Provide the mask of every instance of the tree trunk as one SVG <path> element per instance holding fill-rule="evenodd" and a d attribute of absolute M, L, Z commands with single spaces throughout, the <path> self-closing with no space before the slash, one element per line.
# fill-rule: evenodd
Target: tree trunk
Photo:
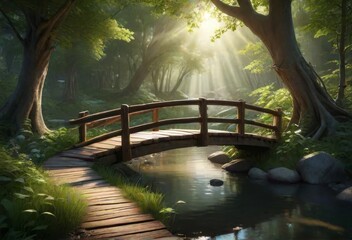
<path fill-rule="evenodd" d="M 25 37 L 23 38 L 5 12 L 0 9 L 1 12 L 18 39 L 22 43 L 23 49 L 23 57 L 21 69 L 17 85 L 15 90 L 5 103 L 0 109 L 0 122 L 3 122 L 9 126 L 9 134 L 14 134 L 18 132 L 26 126 L 26 121 L 30 120 L 30 130 L 35 133 L 43 134 L 49 130 L 45 124 L 42 113 L 42 96 L 44 84 L 48 69 L 50 59 L 53 48 L 53 40 L 55 36 L 55 32 L 60 25 L 64 20 L 74 5 L 77 0 L 66 0 L 49 19 L 46 15 L 48 12 L 47 6 L 44 2 L 41 9 L 26 8 L 26 4 L 17 6 L 23 14 L 26 22 L 26 28 Z"/>
<path fill-rule="evenodd" d="M 154 61 L 143 61 L 136 71 L 128 85 L 123 91 L 122 93 L 123 95 L 127 94 L 131 94 L 134 93 L 139 90 L 144 80 L 149 74 L 151 70 L 151 68 L 150 67 L 153 62 Z"/>
<path fill-rule="evenodd" d="M 74 103 L 76 100 L 76 96 L 77 86 L 76 77 L 75 64 L 72 64 L 70 67 L 69 65 L 66 74 L 65 84 L 64 93 L 64 101 L 67 102 Z"/>
<path fill-rule="evenodd" d="M 255 12 L 249 0 L 239 0 L 240 6 L 236 7 L 229 6 L 217 0 L 212 0 L 216 6 L 226 13 L 241 20 L 255 34 L 260 38 L 268 50 L 274 63 L 273 67 L 291 94 L 293 99 L 293 116 L 290 123 L 298 123 L 301 129 L 303 135 L 317 139 L 324 135 L 334 132 L 335 126 L 338 120 L 350 118 L 349 114 L 337 106 L 333 100 L 328 94 L 319 77 L 312 67 L 306 61 L 299 50 L 294 31 L 291 8 L 291 0 L 269 0 L 269 16 L 262 15 Z"/>
<path fill-rule="evenodd" d="M 50 59 L 51 53 L 51 47 L 41 51 L 36 48 L 40 41 L 37 37 L 37 33 L 30 34 L 24 43 L 24 49 L 23 60 L 17 86 L 15 90 L 4 105 L 0 109 L 0 120 L 9 125 L 10 135 L 20 131 L 25 125 L 26 120 L 30 120 L 31 131 L 42 134 L 48 131 L 48 129 L 45 124 L 42 113 L 42 93 Z M 43 44 L 51 46 L 51 37 Z"/>

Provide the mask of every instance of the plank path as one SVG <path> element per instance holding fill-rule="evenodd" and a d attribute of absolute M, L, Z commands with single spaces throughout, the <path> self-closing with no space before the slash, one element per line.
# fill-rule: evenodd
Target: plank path
<path fill-rule="evenodd" d="M 86 197 L 88 204 L 87 213 L 81 225 L 81 229 L 83 229 L 84 235 L 81 239 L 167 239 L 174 239 L 171 234 L 162 223 L 156 220 L 149 214 L 143 214 L 136 204 L 125 198 L 122 194 L 120 189 L 110 185 L 99 176 L 95 171 L 91 169 L 92 162 L 82 160 L 88 156 L 86 154 L 83 159 L 78 156 L 74 157 L 61 156 L 57 155 L 45 161 L 44 167 L 48 172 L 52 179 L 59 184 L 69 184 L 80 192 Z"/>

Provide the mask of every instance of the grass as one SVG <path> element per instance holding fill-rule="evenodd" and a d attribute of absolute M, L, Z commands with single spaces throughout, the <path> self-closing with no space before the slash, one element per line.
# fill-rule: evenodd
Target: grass
<path fill-rule="evenodd" d="M 44 172 L 36 167 L 32 162 L 21 155 L 17 157 L 12 157 L 5 149 L 0 149 L 0 181 L 1 185 L 0 194 L 0 231 L 1 239 L 59 239 L 66 236 L 79 225 L 86 211 L 87 204 L 83 198 L 72 189 L 66 186 L 58 186 L 51 182 Z"/>
<path fill-rule="evenodd" d="M 141 186 L 136 183 L 132 183 L 125 177 L 120 174 L 115 170 L 107 166 L 99 164 L 94 164 L 93 168 L 100 175 L 104 178 L 111 184 L 120 188 L 125 196 L 132 201 L 137 203 L 137 204 L 143 212 L 152 214 L 154 218 L 164 222 L 168 219 L 168 213 L 165 209 L 163 205 L 163 201 L 164 197 L 163 194 L 159 193 L 152 192 L 150 188 Z"/>

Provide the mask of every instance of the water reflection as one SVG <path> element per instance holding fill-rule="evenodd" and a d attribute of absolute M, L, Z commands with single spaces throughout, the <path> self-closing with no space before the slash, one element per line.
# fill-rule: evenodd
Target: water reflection
<path fill-rule="evenodd" d="M 352 239 L 352 206 L 336 201 L 332 191 L 326 187 L 300 184 L 289 185 L 271 184 L 259 181 L 249 181 L 245 175 L 231 175 L 222 170 L 219 166 L 208 161 L 207 156 L 220 148 L 213 147 L 207 148 L 187 148 L 169 151 L 132 160 L 132 164 L 135 169 L 143 173 L 143 181 L 157 191 L 165 193 L 165 205 L 174 207 L 177 213 L 171 221 L 169 226 L 174 233 L 185 238 L 206 239 L 234 239 L 241 240 L 260 239 L 264 240 L 283 239 L 287 240 L 322 239 Z M 220 187 L 210 186 L 209 181 L 214 178 L 224 181 L 224 185 Z M 233 230 L 234 226 L 242 228 L 236 235 Z M 186 204 L 175 204 L 180 200 Z"/>

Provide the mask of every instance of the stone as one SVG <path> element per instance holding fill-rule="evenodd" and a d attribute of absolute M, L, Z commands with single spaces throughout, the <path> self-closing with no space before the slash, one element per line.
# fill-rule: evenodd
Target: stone
<path fill-rule="evenodd" d="M 247 172 L 251 169 L 252 165 L 251 162 L 245 159 L 235 159 L 230 162 L 223 165 L 222 168 L 232 173 L 243 173 Z"/>
<path fill-rule="evenodd" d="M 252 179 L 262 180 L 266 180 L 268 174 L 264 171 L 258 168 L 257 168 L 254 167 L 250 169 L 248 173 L 248 176 Z"/>
<path fill-rule="evenodd" d="M 351 204 L 352 202 L 352 187 L 348 187 L 337 195 L 337 199 L 350 202 Z"/>
<path fill-rule="evenodd" d="M 316 152 L 306 156 L 300 160 L 297 166 L 297 170 L 300 174 L 303 180 L 304 181 L 311 184 L 326 184 L 346 181 L 348 178 L 342 163 L 327 153 L 323 152 Z"/>
<path fill-rule="evenodd" d="M 300 181 L 301 180 L 300 176 L 297 171 L 293 170 L 283 167 L 278 167 L 280 168 L 275 168 L 268 171 L 268 179 L 272 181 L 283 183 L 296 183 Z"/>
<path fill-rule="evenodd" d="M 224 182 L 222 180 L 218 179 L 211 179 L 210 181 L 210 185 L 213 186 L 222 186 Z"/>
<path fill-rule="evenodd" d="M 231 161 L 230 157 L 224 152 L 222 151 L 217 151 L 213 153 L 208 156 L 208 158 L 211 162 L 219 164 L 223 164 L 227 163 Z"/>

